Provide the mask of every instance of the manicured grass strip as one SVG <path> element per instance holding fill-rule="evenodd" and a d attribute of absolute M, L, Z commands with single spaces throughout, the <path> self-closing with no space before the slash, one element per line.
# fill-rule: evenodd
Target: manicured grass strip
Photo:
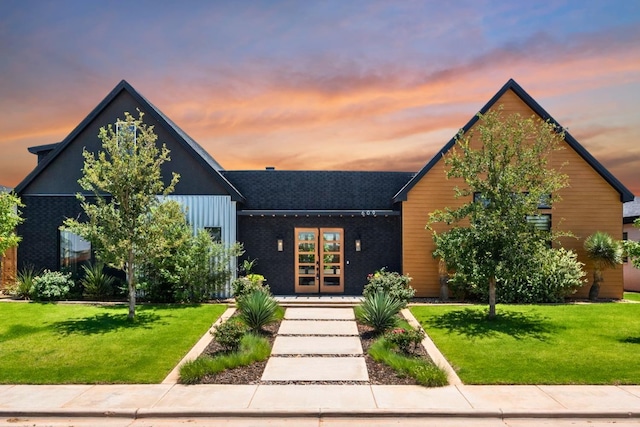
<path fill-rule="evenodd" d="M 0 384 L 85 384 L 108 383 L 160 383 L 227 307 L 224 305 L 141 305 L 136 308 L 137 318 L 132 322 L 127 320 L 127 307 L 123 305 L 111 306 L 100 306 L 69 304 L 0 303 Z"/>
<path fill-rule="evenodd" d="M 193 384 L 199 382 L 203 377 L 221 372 L 224 370 L 249 365 L 253 363 L 265 360 L 269 357 L 271 349 L 269 342 L 263 337 L 248 333 L 243 337 L 239 351 L 220 355 L 214 357 L 208 356 L 202 356 L 195 360 L 187 362 L 180 368 L 180 382 L 186 384 Z"/>
<path fill-rule="evenodd" d="M 467 384 L 640 384 L 640 370 L 637 365 L 640 352 L 640 304 L 600 303 L 596 304 L 555 305 L 498 305 L 497 318 L 491 321 L 486 318 L 487 306 L 464 307 L 447 305 L 415 306 L 409 309 L 457 371 L 462 381 Z"/>
<path fill-rule="evenodd" d="M 399 353 L 393 350 L 391 344 L 383 338 L 379 338 L 370 347 L 368 353 L 375 361 L 383 363 L 393 368 L 402 377 L 409 376 L 413 378 L 420 384 L 429 387 L 440 387 L 448 384 L 447 374 L 440 368 L 422 359 L 408 356 Z"/>
<path fill-rule="evenodd" d="M 627 300 L 636 301 L 640 302 L 640 293 L 636 292 L 625 292 L 623 298 Z"/>

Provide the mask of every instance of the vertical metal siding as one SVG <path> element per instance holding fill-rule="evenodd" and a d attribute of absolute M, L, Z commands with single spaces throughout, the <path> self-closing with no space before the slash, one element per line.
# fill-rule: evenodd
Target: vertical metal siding
<path fill-rule="evenodd" d="M 226 247 L 230 247 L 237 240 L 236 229 L 237 231 L 236 217 L 236 202 L 231 200 L 230 196 L 181 195 L 180 195 L 168 195 L 170 196 L 159 197 L 161 201 L 165 199 L 177 201 L 183 206 L 189 223 L 192 227 L 194 234 L 200 229 L 207 227 L 220 227 L 222 232 L 222 240 Z M 236 277 L 237 263 L 237 259 L 233 258 L 231 262 L 232 280 Z M 229 281 L 225 287 L 224 293 L 219 297 L 231 297 L 231 287 Z"/>

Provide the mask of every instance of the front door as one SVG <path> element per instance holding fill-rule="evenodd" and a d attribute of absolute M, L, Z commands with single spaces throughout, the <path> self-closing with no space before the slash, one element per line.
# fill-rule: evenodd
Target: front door
<path fill-rule="evenodd" d="M 295 228 L 296 239 L 295 252 L 295 293 L 344 293 L 343 268 L 343 228 Z"/>

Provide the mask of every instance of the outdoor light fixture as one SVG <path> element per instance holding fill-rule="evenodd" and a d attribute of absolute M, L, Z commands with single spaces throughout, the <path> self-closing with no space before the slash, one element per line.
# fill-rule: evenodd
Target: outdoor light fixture
<path fill-rule="evenodd" d="M 359 238 L 358 237 L 355 241 L 355 250 L 356 252 L 360 252 L 361 250 L 361 239 Z"/>
<path fill-rule="evenodd" d="M 279 238 L 278 240 L 277 238 L 277 248 L 278 252 L 282 252 L 283 250 L 283 239 Z"/>

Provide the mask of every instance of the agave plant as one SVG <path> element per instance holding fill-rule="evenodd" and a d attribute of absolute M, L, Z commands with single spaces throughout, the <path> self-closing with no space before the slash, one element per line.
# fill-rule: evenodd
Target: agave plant
<path fill-rule="evenodd" d="M 377 333 L 382 333 L 396 326 L 397 322 L 397 314 L 403 306 L 404 302 L 394 298 L 383 291 L 379 291 L 367 295 L 357 311 L 358 318 L 361 322 L 374 328 Z"/>
<path fill-rule="evenodd" d="M 588 257 L 592 259 L 594 264 L 593 282 L 589 292 L 589 300 L 597 300 L 600 288 L 600 284 L 603 280 L 602 275 L 602 271 L 608 268 L 613 268 L 617 265 L 622 263 L 622 259 L 623 253 L 621 245 L 608 234 L 603 232 L 598 231 L 585 239 L 584 246 L 587 253 Z"/>
<path fill-rule="evenodd" d="M 115 281 L 114 277 L 107 274 L 103 271 L 104 264 L 100 263 L 96 263 L 88 266 L 84 264 L 82 267 L 84 271 L 84 276 L 81 282 L 84 288 L 84 293 L 85 298 L 101 300 L 113 294 L 113 286 Z"/>
<path fill-rule="evenodd" d="M 239 312 L 239 317 L 247 326 L 252 332 L 258 332 L 267 324 L 277 320 L 277 315 L 278 305 L 275 299 L 269 293 L 256 289 L 236 301 Z"/>

